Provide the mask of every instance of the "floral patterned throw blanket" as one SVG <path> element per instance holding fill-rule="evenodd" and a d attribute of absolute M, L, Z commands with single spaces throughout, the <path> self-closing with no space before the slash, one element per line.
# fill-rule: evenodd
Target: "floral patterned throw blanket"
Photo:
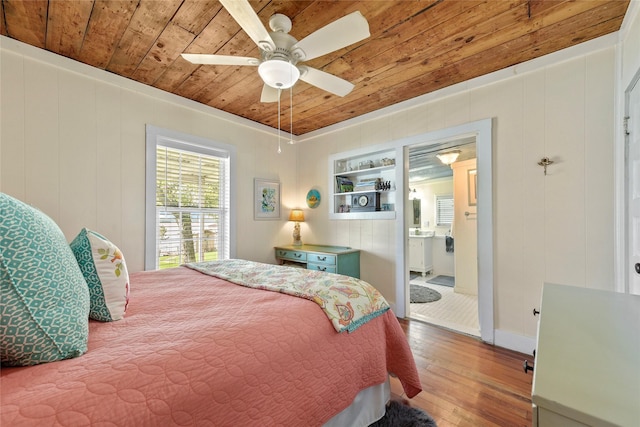
<path fill-rule="evenodd" d="M 382 295 L 369 283 L 353 277 L 330 273 L 236 259 L 225 260 L 184 264 L 185 266 L 205 274 L 220 278 L 239 285 L 288 294 L 313 301 L 319 305 L 332 323 L 337 332 L 352 332 L 368 321 L 386 312 L 390 307 Z"/>

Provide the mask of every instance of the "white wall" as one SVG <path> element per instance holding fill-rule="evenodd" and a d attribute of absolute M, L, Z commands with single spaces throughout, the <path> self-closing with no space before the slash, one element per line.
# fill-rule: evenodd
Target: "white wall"
<path fill-rule="evenodd" d="M 274 263 L 273 246 L 290 242 L 292 226 L 287 221 L 289 209 L 301 204 L 295 200 L 298 146 L 284 145 L 282 154 L 277 155 L 277 139 L 273 130 L 140 84 L 23 44 L 1 36 L 1 75 L 0 190 L 37 207 L 52 217 L 71 241 L 83 226 L 98 231 L 108 237 L 123 251 L 130 271 L 142 270 L 144 265 L 145 175 L 145 125 L 149 124 L 237 146 L 238 167 L 235 172 L 238 188 L 237 195 L 237 257 Z M 255 177 L 280 180 L 282 185 L 281 221 L 253 221 L 253 181 Z"/>
<path fill-rule="evenodd" d="M 316 186 L 327 195 L 327 159 L 330 154 L 416 135 L 490 117 L 494 118 L 493 174 L 495 265 L 494 299 L 495 303 L 496 342 L 511 337 L 535 337 L 537 320 L 530 312 L 539 305 L 542 284 L 546 281 L 588 287 L 613 289 L 613 248 L 614 244 L 613 161 L 614 140 L 613 121 L 615 47 L 609 46 L 563 61 L 572 56 L 563 51 L 555 55 L 553 64 L 538 68 L 525 66 L 506 71 L 507 77 L 487 85 L 471 84 L 449 96 L 431 95 L 426 102 L 412 102 L 409 107 L 386 114 L 379 113 L 306 137 L 300 152 L 300 164 L 320 164 L 318 168 L 299 175 L 301 190 Z M 308 223 L 318 243 L 351 245 L 364 251 L 362 258 L 362 277 L 376 286 L 389 300 L 394 301 L 396 282 L 396 241 L 394 221 L 329 221 L 321 209 Z M 546 177 L 537 163 L 545 155 L 557 161 Z M 519 75 L 521 69 L 532 70 Z"/>

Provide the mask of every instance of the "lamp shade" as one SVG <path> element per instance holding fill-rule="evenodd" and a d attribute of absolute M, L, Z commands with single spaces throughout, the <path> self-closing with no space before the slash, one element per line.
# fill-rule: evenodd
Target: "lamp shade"
<path fill-rule="evenodd" d="M 436 154 L 436 156 L 442 163 L 446 165 L 450 165 L 454 162 L 455 162 L 458 157 L 461 154 L 460 150 L 452 150 L 454 151 L 450 151 Z"/>
<path fill-rule="evenodd" d="M 292 87 L 297 81 L 300 76 L 300 72 L 296 66 L 288 62 L 277 59 L 271 59 L 260 64 L 258 68 L 258 73 L 267 85 L 277 89 L 286 89 Z"/>
<path fill-rule="evenodd" d="M 290 211 L 289 221 L 304 222 L 304 214 L 302 210 L 300 209 L 294 209 Z"/>

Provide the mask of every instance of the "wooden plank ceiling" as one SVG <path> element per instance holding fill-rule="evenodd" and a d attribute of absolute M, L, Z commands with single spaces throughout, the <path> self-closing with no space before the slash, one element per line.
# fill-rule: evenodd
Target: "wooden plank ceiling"
<path fill-rule="evenodd" d="M 293 134 L 301 135 L 439 89 L 568 47 L 619 30 L 629 0 L 597 0 L 559 1 L 539 0 L 306 1 L 279 1 L 257 0 L 250 3 L 268 29 L 269 16 L 281 12 L 293 20 L 290 34 L 299 40 L 319 28 L 348 13 L 359 10 L 369 22 L 371 38 L 305 63 L 355 83 L 355 89 L 343 99 L 300 81 L 293 88 Z M 216 0 L 1 0 L 0 33 L 11 38 L 272 127 L 277 126 L 277 103 L 260 103 L 262 83 L 255 67 L 195 65 L 183 59 L 181 53 L 205 53 L 259 57 L 258 48 Z M 289 129 L 289 95 L 285 91 L 282 103 L 282 129 Z"/>

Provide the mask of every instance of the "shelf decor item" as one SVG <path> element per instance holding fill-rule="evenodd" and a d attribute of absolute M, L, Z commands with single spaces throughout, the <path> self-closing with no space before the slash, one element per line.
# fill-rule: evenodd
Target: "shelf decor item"
<path fill-rule="evenodd" d="M 273 181 L 256 178 L 254 180 L 254 220 L 271 220 L 280 218 L 280 185 L 279 181 Z"/>
<path fill-rule="evenodd" d="M 373 212 L 381 210 L 380 203 L 380 194 L 377 192 L 368 192 L 354 195 L 351 206 L 352 211 L 357 212 Z"/>
<path fill-rule="evenodd" d="M 336 178 L 337 188 L 339 193 L 352 192 L 354 189 L 353 183 L 349 178 L 341 176 L 336 176 Z"/>

